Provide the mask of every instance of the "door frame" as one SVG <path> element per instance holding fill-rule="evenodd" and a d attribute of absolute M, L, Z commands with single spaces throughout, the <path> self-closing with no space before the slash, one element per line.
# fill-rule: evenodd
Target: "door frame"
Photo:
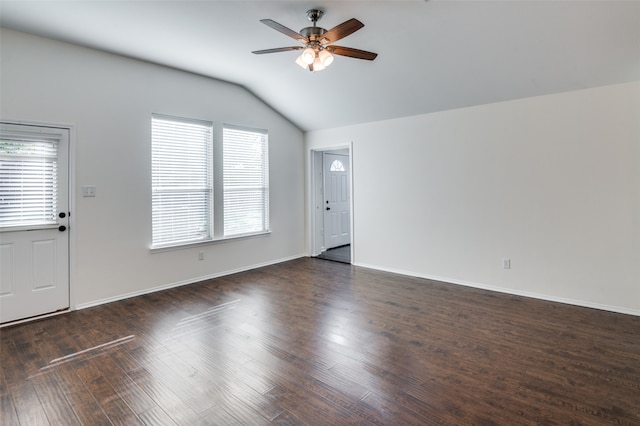
<path fill-rule="evenodd" d="M 324 194 L 322 190 L 324 184 L 323 179 L 324 173 L 322 160 L 324 152 L 331 152 L 348 149 L 349 175 L 350 240 L 351 256 L 351 263 L 355 264 L 354 229 L 354 212 L 353 149 L 353 143 L 351 142 L 346 145 L 342 144 L 314 149 L 309 150 L 309 197 L 308 201 L 309 209 L 309 250 L 310 256 L 316 256 L 324 252 Z"/>
<path fill-rule="evenodd" d="M 40 121 L 21 120 L 2 118 L 0 122 L 12 125 L 21 125 L 43 127 L 68 130 L 69 134 L 68 171 L 68 194 L 69 212 L 68 227 L 67 231 L 69 240 L 69 251 L 68 255 L 69 269 L 69 309 L 10 322 L 0 325 L 1 328 L 66 313 L 76 309 L 75 291 L 76 285 L 76 255 L 77 251 L 75 231 L 77 214 L 76 205 L 76 129 L 76 125 L 69 123 L 44 122 Z"/>

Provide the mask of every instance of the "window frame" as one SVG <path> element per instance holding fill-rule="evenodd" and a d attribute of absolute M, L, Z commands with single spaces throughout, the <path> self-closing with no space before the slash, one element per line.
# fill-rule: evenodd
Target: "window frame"
<path fill-rule="evenodd" d="M 213 239 L 213 223 L 212 219 L 213 193 L 212 158 L 213 144 L 213 123 L 208 121 L 157 114 L 152 114 L 151 125 L 151 197 L 152 205 L 151 218 L 152 238 L 151 249 L 180 246 L 207 242 Z M 184 230 L 182 239 L 164 240 L 160 239 L 156 242 L 156 233 L 171 233 L 170 227 L 175 223 L 182 226 L 192 227 L 196 224 L 191 218 L 181 221 L 166 220 L 164 229 L 156 229 L 155 225 L 162 213 L 154 209 L 156 197 L 162 197 L 167 196 L 167 213 L 170 217 L 174 215 L 183 216 L 188 211 L 178 208 L 174 208 L 178 203 L 179 198 L 189 198 L 201 196 L 205 201 L 199 208 L 196 202 L 193 206 L 203 211 L 194 218 L 204 221 L 204 234 L 201 238 L 197 238 L 197 232 Z M 159 124 L 156 129 L 156 121 L 171 123 L 176 126 L 199 126 L 190 130 L 191 138 L 187 136 L 183 141 L 190 139 L 191 144 L 187 149 L 204 151 L 200 162 L 192 162 L 187 159 L 173 163 L 167 163 L 166 158 L 180 158 L 179 153 L 166 148 L 173 148 L 170 143 L 182 141 L 179 138 L 167 141 L 174 129 L 171 129 L 171 124 Z M 187 172 L 195 167 L 200 167 L 204 172 L 204 176 L 200 174 L 192 175 Z M 159 136 L 157 147 L 154 135 L 156 131 L 165 132 L 168 136 Z M 156 169 L 164 160 L 166 167 L 156 174 Z M 172 185 L 165 184 L 169 180 L 176 183 Z M 204 141 L 205 145 L 201 147 L 196 145 Z M 187 129 L 177 129 L 182 132 Z"/>
<path fill-rule="evenodd" d="M 65 136 L 62 132 L 37 130 L 16 130 L 16 125 L 2 122 L 2 146 L 0 146 L 0 161 L 3 166 L 0 170 L 0 179 L 3 185 L 0 194 L 0 233 L 27 230 L 54 228 L 58 226 L 58 213 L 66 202 L 60 198 L 60 183 L 64 185 L 65 179 L 60 180 L 58 170 L 67 164 L 61 155 L 60 146 Z M 12 144 L 14 152 L 10 152 Z"/>
<path fill-rule="evenodd" d="M 270 194 L 269 177 L 269 136 L 267 130 L 234 125 L 225 123 L 222 127 L 222 173 L 223 175 L 222 180 L 221 201 L 223 213 L 222 214 L 222 239 L 228 239 L 239 238 L 270 233 L 270 207 L 269 198 Z M 262 192 L 262 200 L 261 215 L 262 229 L 258 230 L 248 230 L 245 232 L 240 232 L 227 234 L 227 212 L 226 195 L 233 191 L 231 185 L 226 185 L 225 176 L 225 169 L 228 165 L 225 159 L 225 151 L 227 143 L 233 141 L 225 139 L 225 130 L 232 132 L 242 132 L 257 135 L 261 145 L 260 150 L 262 157 L 260 160 L 263 168 L 259 171 L 262 181 L 260 185 L 253 187 L 253 191 Z M 236 138 L 233 142 L 239 142 Z M 249 159 L 244 158 L 245 162 Z M 238 191 L 238 186 L 235 190 Z"/>
<path fill-rule="evenodd" d="M 151 149 L 153 153 L 153 118 L 156 117 L 161 119 L 200 124 L 206 124 L 211 126 L 211 132 L 209 158 L 209 175 L 211 179 L 211 193 L 208 219 L 209 223 L 209 238 L 195 241 L 171 242 L 153 245 L 153 200 L 151 203 L 151 237 L 150 252 L 170 251 L 190 247 L 221 243 L 240 239 L 264 236 L 271 234 L 270 204 L 269 167 L 270 163 L 269 152 L 269 135 L 268 130 L 243 126 L 155 113 L 151 113 L 152 121 Z M 242 131 L 259 133 L 265 137 L 264 157 L 266 157 L 263 164 L 266 169 L 263 172 L 266 182 L 264 189 L 266 191 L 264 212 L 266 216 L 264 229 L 259 231 L 225 235 L 224 230 L 225 217 L 224 200 L 224 133 L 225 128 Z M 152 157 L 151 186 L 151 198 L 153 199 L 153 159 Z"/>

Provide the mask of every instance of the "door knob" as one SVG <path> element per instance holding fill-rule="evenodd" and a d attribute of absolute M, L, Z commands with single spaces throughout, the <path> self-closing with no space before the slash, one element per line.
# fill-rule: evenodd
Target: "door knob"
<path fill-rule="evenodd" d="M 58 216 L 61 218 L 65 218 L 66 217 L 66 213 L 64 212 L 60 212 Z"/>
<path fill-rule="evenodd" d="M 57 229 L 61 232 L 67 231 L 65 230 L 67 229 L 66 226 L 63 225 L 61 226 Z"/>
<path fill-rule="evenodd" d="M 326 210 L 330 210 L 331 208 L 330 207 L 326 207 Z"/>

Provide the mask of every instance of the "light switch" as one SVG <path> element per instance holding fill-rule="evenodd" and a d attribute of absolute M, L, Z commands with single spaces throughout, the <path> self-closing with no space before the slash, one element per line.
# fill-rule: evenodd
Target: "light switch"
<path fill-rule="evenodd" d="M 96 195 L 96 187 L 94 186 L 83 186 L 82 189 L 82 196 L 85 197 L 95 197 Z"/>

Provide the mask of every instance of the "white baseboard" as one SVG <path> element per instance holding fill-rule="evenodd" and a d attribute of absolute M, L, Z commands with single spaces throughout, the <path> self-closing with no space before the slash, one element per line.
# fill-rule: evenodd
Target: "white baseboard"
<path fill-rule="evenodd" d="M 233 274 L 280 263 L 308 256 L 304 253 L 284 258 L 274 260 L 257 264 L 250 265 L 235 269 L 220 272 L 208 275 L 168 284 L 138 291 L 115 296 L 76 305 L 75 310 L 79 310 L 134 297 L 152 293 L 173 288 L 178 287 Z"/>
<path fill-rule="evenodd" d="M 640 316 L 640 310 L 636 310 L 623 307 L 600 304 L 587 301 L 565 298 L 549 295 L 517 290 L 478 283 L 470 282 L 449 278 L 417 273 L 393 268 L 388 268 L 362 263 L 353 263 L 353 265 L 366 268 L 408 276 L 432 280 L 441 282 L 493 291 L 507 294 L 528 297 L 548 301 L 613 312 L 636 316 Z"/>

